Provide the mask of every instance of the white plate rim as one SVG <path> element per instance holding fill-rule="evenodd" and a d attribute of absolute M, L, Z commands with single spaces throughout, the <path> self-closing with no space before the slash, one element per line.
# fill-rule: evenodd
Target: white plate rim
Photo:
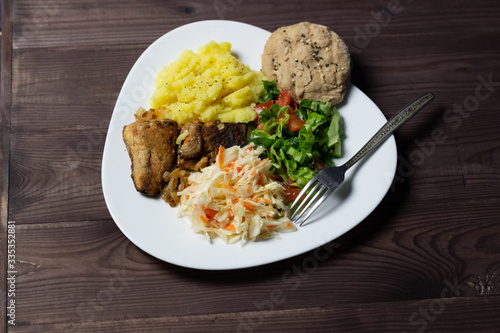
<path fill-rule="evenodd" d="M 397 157 L 396 144 L 393 135 L 366 159 L 347 172 L 345 184 L 314 214 L 312 222 L 292 233 L 281 234 L 281 238 L 258 242 L 248 243 L 243 246 L 236 244 L 228 245 L 219 240 L 210 243 L 202 236 L 192 232 L 187 221 L 174 218 L 174 224 L 162 219 L 148 210 L 169 215 L 176 212 L 160 199 L 147 198 L 134 190 L 130 175 L 130 161 L 121 137 L 121 130 L 124 125 L 133 122 L 133 113 L 140 106 L 147 107 L 147 101 L 153 90 L 154 76 L 162 66 L 176 59 L 182 49 L 192 49 L 205 44 L 210 40 L 227 41 L 232 44 L 232 50 L 239 59 L 256 70 L 261 69 L 255 58 L 271 32 L 245 23 L 222 20 L 208 20 L 195 22 L 177 28 L 161 36 L 144 51 L 130 71 L 119 94 L 110 122 L 103 153 L 101 178 L 104 198 L 111 215 L 118 227 L 130 241 L 147 253 L 159 259 L 179 266 L 204 270 L 223 270 L 247 268 L 267 264 L 289 258 L 312 250 L 332 241 L 362 222 L 379 204 L 385 196 L 391 185 L 396 171 Z M 338 106 L 345 123 L 344 155 L 335 162 L 341 164 L 354 154 L 387 119 L 375 104 L 354 85 L 350 85 L 345 102 Z M 169 50 L 169 45 L 173 40 L 190 47 L 177 47 L 167 56 L 159 56 L 160 51 Z M 248 52 L 237 36 L 245 36 L 246 43 L 252 43 L 252 51 Z M 367 118 L 364 122 L 352 120 L 360 116 Z M 329 221 L 331 218 L 341 220 L 340 224 Z M 331 212 L 325 211 L 329 206 L 334 208 Z M 373 173 L 378 174 L 374 181 Z"/>

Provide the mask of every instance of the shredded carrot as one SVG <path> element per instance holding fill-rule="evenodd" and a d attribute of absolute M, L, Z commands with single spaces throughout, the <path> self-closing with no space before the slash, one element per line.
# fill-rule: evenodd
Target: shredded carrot
<path fill-rule="evenodd" d="M 248 201 L 242 201 L 241 203 L 246 209 L 251 211 L 254 210 L 255 206 L 256 205 Z"/>
<path fill-rule="evenodd" d="M 255 164 L 255 166 L 262 164 L 268 161 L 269 159 L 270 158 L 265 158 L 267 159 L 262 160 Z"/>
<path fill-rule="evenodd" d="M 288 227 L 292 227 L 293 225 L 289 222 L 287 222 L 286 225 Z"/>
<path fill-rule="evenodd" d="M 270 203 L 271 201 L 271 200 L 267 198 L 263 198 L 261 199 L 267 203 Z"/>
<path fill-rule="evenodd" d="M 236 161 L 234 161 L 230 163 L 224 168 L 223 172 L 224 171 L 226 171 L 226 172 L 231 170 L 233 168 Z"/>
<path fill-rule="evenodd" d="M 224 165 L 224 159 L 223 155 L 225 150 L 226 149 L 222 146 L 219 147 L 218 156 L 218 161 L 219 169 L 222 170 Z"/>
<path fill-rule="evenodd" d="M 208 220 L 206 216 L 204 215 L 200 215 L 200 219 L 203 221 L 201 222 L 208 223 Z"/>
<path fill-rule="evenodd" d="M 218 211 L 208 208 L 204 208 L 205 213 L 208 219 L 210 220 L 214 219 L 215 215 L 219 212 Z"/>
<path fill-rule="evenodd" d="M 230 224 L 227 225 L 223 228 L 230 231 L 233 231 L 234 233 L 235 229 L 234 225 Z"/>
<path fill-rule="evenodd" d="M 271 225 L 267 226 L 267 228 L 268 230 L 272 230 L 275 226 L 276 225 Z"/>

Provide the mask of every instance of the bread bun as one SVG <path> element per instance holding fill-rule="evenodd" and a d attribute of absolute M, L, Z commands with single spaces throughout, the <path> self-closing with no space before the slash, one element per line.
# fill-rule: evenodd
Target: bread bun
<path fill-rule="evenodd" d="M 273 32 L 266 43 L 262 57 L 262 73 L 270 80 L 276 80 L 278 87 L 287 90 L 293 99 L 298 102 L 304 99 L 310 99 L 337 104 L 343 101 L 351 76 L 351 61 L 348 48 L 342 39 L 326 26 L 304 22 L 297 24 L 280 28 Z"/>

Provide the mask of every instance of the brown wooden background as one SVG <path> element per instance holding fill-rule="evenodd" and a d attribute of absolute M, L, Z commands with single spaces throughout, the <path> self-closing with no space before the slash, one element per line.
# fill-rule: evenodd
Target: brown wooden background
<path fill-rule="evenodd" d="M 135 332 L 164 331 L 189 332 L 325 332 L 500 332 L 500 15 L 498 0 L 459 1 L 401 0 L 317 1 L 282 1 L 218 0 L 214 1 L 108 0 L 3 0 L 0 154 L 1 168 L 0 194 L 2 267 L 7 268 L 7 220 L 16 222 L 16 326 L 6 325 L 7 279 L 5 269 L 1 278 L 2 332 Z M 101 190 L 100 171 L 102 152 L 108 122 L 123 81 L 136 59 L 151 42 L 170 30 L 184 24 L 205 19 L 227 19 L 250 23 L 272 31 L 280 26 L 305 20 L 330 26 L 350 45 L 355 66 L 353 80 L 388 116 L 423 92 L 433 91 L 437 99 L 396 133 L 400 161 L 394 185 L 378 208 L 356 228 L 328 245 L 334 252 L 325 259 L 313 261 L 315 251 L 262 267 L 233 271 L 196 271 L 161 262 L 142 252 L 119 231 L 107 210 Z"/>

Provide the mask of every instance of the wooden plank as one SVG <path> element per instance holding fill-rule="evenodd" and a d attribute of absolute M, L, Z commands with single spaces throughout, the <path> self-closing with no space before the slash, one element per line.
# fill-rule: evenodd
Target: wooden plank
<path fill-rule="evenodd" d="M 110 217 L 102 195 L 101 178 L 101 166 L 102 152 L 107 128 L 105 123 L 102 128 L 78 130 L 71 129 L 38 133 L 16 133 L 12 145 L 10 181 L 10 218 L 16 220 L 17 224 L 51 222 L 70 220 L 96 220 Z"/>
<path fill-rule="evenodd" d="M 214 313 L 203 315 L 162 316 L 158 317 L 136 318 L 92 322 L 58 323 L 37 324 L 17 328 L 16 332 L 46 331 L 57 332 L 61 331 L 88 332 L 135 332 L 139 331 L 160 332 L 171 330 L 178 332 L 281 332 L 285 331 L 300 332 L 381 332 L 394 333 L 423 331 L 440 332 L 497 332 L 500 321 L 497 314 L 500 309 L 498 297 L 489 298 L 458 298 L 432 299 L 415 302 L 374 303 L 349 306 L 337 306 L 329 308 L 301 308 L 271 312 L 258 310 L 246 312 Z"/>
<path fill-rule="evenodd" d="M 274 290 L 281 290 L 287 301 L 280 305 L 279 310 L 289 310 L 305 307 L 333 308 L 339 306 L 377 302 L 396 302 L 440 298 L 448 283 L 458 285 L 461 297 L 496 295 L 500 294 L 498 257 L 500 253 L 500 229 L 496 220 L 500 209 L 499 201 L 475 202 L 476 210 L 472 211 L 467 203 L 455 206 L 451 204 L 425 209 L 411 204 L 403 205 L 396 211 L 386 206 L 377 210 L 358 227 L 326 246 L 293 258 L 262 267 L 231 271 L 197 271 L 164 263 L 144 253 L 129 242 L 110 219 L 101 221 L 19 224 L 17 232 L 19 270 L 18 281 L 18 315 L 24 322 L 35 325 L 47 323 L 74 323 L 90 321 L 106 321 L 116 319 L 151 318 L 164 316 L 203 315 L 248 311 L 271 296 Z"/>
<path fill-rule="evenodd" d="M 159 1 L 149 1 L 138 6 L 134 1 L 123 1 L 117 6 L 115 1 L 104 1 L 92 4 L 87 1 L 63 1 L 54 0 L 36 4 L 30 1 L 20 1 L 16 3 L 19 10 L 16 14 L 16 20 L 19 24 L 14 48 L 63 46 L 76 45 L 91 45 L 123 43 L 150 43 L 167 31 L 194 19 L 198 11 L 204 12 L 211 4 L 193 4 L 194 8 L 186 5 L 181 1 L 170 2 L 166 7 Z M 49 38 L 48 33 L 53 35 Z M 74 37 L 68 38 L 71 34 Z"/>
<path fill-rule="evenodd" d="M 16 96 L 13 107 L 20 105 L 33 107 L 37 105 L 49 106 L 58 105 L 78 106 L 82 108 L 80 114 L 85 112 L 84 106 L 95 105 L 112 106 L 115 102 L 124 80 L 132 66 L 147 45 L 134 46 L 112 47 L 105 46 L 82 48 L 69 48 L 43 49 L 32 52 L 28 50 L 18 50 L 14 51 L 13 71 L 15 75 L 13 81 L 13 90 Z M 60 117 L 59 122 L 63 122 L 75 113 L 68 113 Z M 14 121 L 23 121 L 27 114 L 20 114 Z M 54 110 L 46 109 L 43 114 L 49 113 Z"/>
<path fill-rule="evenodd" d="M 0 242 L 1 248 L 0 253 L 0 290 L 2 290 L 0 304 L 0 332 L 5 332 L 7 323 L 7 300 L 9 296 L 7 285 L 7 276 L 8 240 L 7 226 L 9 217 L 9 185 L 11 117 L 10 108 L 12 95 L 11 94 L 11 73 L 12 50 L 11 46 L 12 36 L 12 2 L 9 0 L 5 0 L 0 4 L 2 7 L 2 22 L 1 51 L 1 58 L 0 95 L 1 99 L 0 104 Z"/>
<path fill-rule="evenodd" d="M 423 124 L 431 131 L 442 131 L 443 135 L 439 140 L 434 140 L 433 134 L 427 133 L 414 136 L 415 128 L 410 127 L 400 130 L 397 135 L 398 143 L 398 164 L 392 190 L 408 182 L 408 189 L 412 194 L 412 199 L 416 204 L 420 199 L 424 202 L 435 200 L 439 201 L 451 197 L 464 200 L 476 197 L 470 195 L 471 191 L 483 198 L 488 197 L 497 197 L 500 185 L 500 176 L 498 172 L 499 155 L 500 149 L 498 143 L 500 139 L 498 126 L 493 123 L 497 117 L 493 115 L 489 116 L 487 114 L 483 121 L 478 121 L 484 124 L 479 132 L 468 124 L 464 124 L 460 130 L 454 131 L 448 126 L 441 127 L 430 123 Z"/>
<path fill-rule="evenodd" d="M 133 0 L 123 0 L 118 7 L 113 0 L 104 0 L 94 4 L 84 0 L 72 1 L 49 0 L 45 2 L 35 3 L 29 0 L 16 1 L 15 21 L 18 27 L 15 32 L 14 49 L 62 46 L 145 43 L 150 43 L 165 33 L 183 24 L 205 19 L 223 19 L 247 22 L 272 31 L 277 28 L 292 22 L 309 21 L 329 25 L 350 43 L 361 31 L 369 36 L 383 34 L 416 35 L 425 36 L 430 30 L 435 34 L 444 34 L 455 37 L 455 31 L 469 31 L 478 35 L 493 30 L 498 31 L 497 20 L 500 14 L 497 4 L 494 0 L 482 1 L 481 6 L 472 11 L 463 11 L 471 4 L 463 0 L 455 2 L 453 8 L 443 3 L 431 5 L 408 1 L 401 1 L 395 15 L 390 12 L 390 1 L 378 1 L 378 3 L 317 1 L 293 5 L 283 0 L 270 3 L 259 3 L 258 7 L 252 1 L 225 1 L 191 2 L 173 1 L 167 6 L 161 0 L 149 0 L 137 6 Z M 377 15 L 387 23 L 379 24 L 379 31 L 372 25 Z M 276 8 L 289 8 L 286 15 L 276 15 Z M 334 13 L 324 8 L 335 8 Z M 442 18 L 442 12 L 446 12 L 446 19 Z M 477 22 L 477 17 L 481 17 L 481 21 Z"/>
<path fill-rule="evenodd" d="M 18 223 L 18 324 L 8 331 L 31 332 L 86 331 L 183 331 L 188 332 L 287 331 L 413 332 L 417 331 L 498 332 L 500 231 L 497 220 L 500 215 L 499 135 L 500 114 L 496 111 L 500 96 L 496 85 L 471 113 L 449 121 L 444 112 L 475 98 L 480 76 L 500 82 L 500 69 L 497 62 L 500 7 L 492 0 L 485 0 L 471 7 L 466 1 L 424 3 L 401 0 L 402 12 L 390 16 L 390 23 L 369 34 L 366 46 L 358 34 L 373 26 L 374 14 L 388 15 L 389 1 L 252 2 L 248 1 L 171 2 L 122 0 L 118 6 L 115 1 L 17 0 L 8 4 L 10 16 L 14 15 L 12 64 L 8 83 L 4 84 L 4 53 L 2 49 L 2 116 L 9 114 L 10 176 L 0 183 L 1 197 L 9 200 L 7 207 L 2 200 L 2 229 L 8 217 Z M 151 257 L 130 243 L 111 220 L 100 190 L 100 166 L 106 126 L 121 86 L 132 64 L 149 44 L 164 33 L 182 24 L 209 18 L 235 19 L 273 30 L 279 26 L 304 20 L 331 25 L 352 47 L 355 68 L 353 81 L 389 116 L 421 92 L 432 90 L 437 96 L 433 104 L 397 132 L 399 181 L 375 211 L 353 230 L 331 243 L 326 258 L 313 251 L 275 264 L 229 272 L 203 272 L 177 267 Z M 428 146 L 435 130 L 442 130 L 447 138 Z M 273 313 L 259 311 L 274 299 Z M 6 142 L 3 122 L 0 134 L 2 152 Z M 287 15 L 276 15 L 276 8 L 287 8 Z M 451 292 L 452 285 L 458 285 L 458 293 Z M 412 171 L 403 169 L 409 160 Z M 11 95 L 4 99 L 5 86 Z M 415 158 L 426 155 L 422 164 Z"/>

